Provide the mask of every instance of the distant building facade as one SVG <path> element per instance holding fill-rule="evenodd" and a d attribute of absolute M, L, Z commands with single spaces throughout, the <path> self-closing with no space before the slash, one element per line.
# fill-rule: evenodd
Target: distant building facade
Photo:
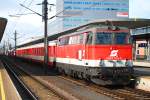
<path fill-rule="evenodd" d="M 86 22 L 94 20 L 99 19 L 103 19 L 118 18 L 116 19 L 123 18 L 127 18 L 129 17 L 128 12 L 129 14 L 129 0 L 56 0 L 56 5 L 57 15 L 58 13 L 56 20 L 51 23 L 49 23 L 49 34 L 54 34 L 71 28 L 76 27 L 83 24 L 88 23 Z"/>

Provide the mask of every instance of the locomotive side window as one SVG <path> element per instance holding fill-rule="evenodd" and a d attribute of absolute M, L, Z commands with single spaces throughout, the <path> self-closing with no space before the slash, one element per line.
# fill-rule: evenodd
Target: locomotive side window
<path fill-rule="evenodd" d="M 82 33 L 81 35 L 71 36 L 70 36 L 69 40 L 69 44 L 81 44 L 83 42 L 83 38 Z"/>
<path fill-rule="evenodd" d="M 87 36 L 86 43 L 87 44 L 92 44 L 93 38 L 93 33 L 91 32 L 89 32 Z"/>
<path fill-rule="evenodd" d="M 96 35 L 96 39 L 95 43 L 98 44 L 112 44 L 112 34 L 111 33 L 101 32 L 102 33 L 97 33 Z"/>

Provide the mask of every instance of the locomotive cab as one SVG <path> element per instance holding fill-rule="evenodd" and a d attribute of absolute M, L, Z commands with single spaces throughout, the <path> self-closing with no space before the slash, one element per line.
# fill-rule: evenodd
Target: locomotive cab
<path fill-rule="evenodd" d="M 119 84 L 125 83 L 125 84 L 129 82 L 131 78 L 133 73 L 132 54 L 132 45 L 130 39 L 130 35 L 129 30 L 123 27 L 118 27 L 115 30 L 102 28 L 96 28 L 94 32 L 93 33 L 91 32 L 87 35 L 86 46 L 86 59 L 90 59 L 91 60 L 88 64 L 96 68 L 96 67 L 100 67 L 99 72 L 97 70 L 97 76 L 101 76 L 99 77 L 106 80 L 110 80 L 114 83 L 121 83 Z M 93 61 L 94 59 L 94 63 L 92 63 L 92 59 Z M 123 82 L 124 81 L 126 82 Z"/>

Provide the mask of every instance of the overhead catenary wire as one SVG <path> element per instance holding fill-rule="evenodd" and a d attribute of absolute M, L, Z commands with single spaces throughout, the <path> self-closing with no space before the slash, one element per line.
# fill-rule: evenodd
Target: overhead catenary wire
<path fill-rule="evenodd" d="M 16 30 L 16 27 L 20 19 L 20 17 L 17 17 L 17 21 L 16 22 L 14 26 L 13 24 L 14 28 L 12 29 Z M 23 11 L 21 10 L 23 9 L 22 6 L 19 10 L 17 9 L 18 10 L 17 14 L 18 14 Z M 30 0 L 32 1 L 26 6 L 28 7 L 32 5 L 30 4 L 32 4 L 34 0 Z M 28 1 L 26 0 L 25 0 L 21 3 L 24 4 Z M 25 13 L 25 10 L 24 11 Z"/>
<path fill-rule="evenodd" d="M 19 21 L 20 21 L 20 17 L 18 17 L 16 18 L 16 22 L 14 24 L 12 24 L 12 28 L 11 29 L 13 29 L 14 32 L 15 31 Z M 18 10 L 17 13 L 19 15 L 19 13 L 25 12 L 25 10 L 23 11 L 23 8 L 22 7 L 16 10 Z M 32 0 L 27 4 L 27 7 L 30 7 L 33 4 L 34 0 Z M 8 33 L 5 34 L 8 36 L 12 39 L 12 37 L 9 35 L 10 33 L 12 33 L 9 28 Z M 27 0 L 24 0 L 22 3 L 24 4 L 27 3 Z M 21 16 L 21 15 L 20 15 Z M 9 34 L 8 33 L 9 33 Z M 14 39 L 13 40 L 14 40 Z"/>

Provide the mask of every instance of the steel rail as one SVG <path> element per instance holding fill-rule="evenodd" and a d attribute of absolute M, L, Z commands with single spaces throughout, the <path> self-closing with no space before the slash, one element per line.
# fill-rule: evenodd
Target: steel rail
<path fill-rule="evenodd" d="M 118 89 L 117 87 L 113 89 L 110 88 L 112 87 L 105 87 L 101 86 L 91 83 L 87 82 L 89 83 L 84 82 L 81 80 L 76 79 L 66 76 L 59 76 L 59 77 L 74 83 L 80 85 L 84 86 L 94 91 L 105 95 L 113 98 L 119 100 L 142 100 L 140 99 L 145 100 L 150 100 L 150 93 L 148 92 L 136 89 L 127 87 L 124 87 L 120 89 L 120 88 Z"/>
<path fill-rule="evenodd" d="M 38 82 L 42 85 L 50 90 L 61 98 L 65 100 L 80 100 L 78 99 L 72 95 L 71 96 L 69 92 L 69 95 L 68 92 L 66 92 L 56 87 L 56 86 L 45 81 L 40 78 L 38 78 L 34 76 L 33 76 L 22 68 L 17 66 L 16 63 L 14 63 L 11 61 L 9 61 L 12 65 L 13 63 L 15 67 L 16 66 L 18 70 L 29 76 L 34 80 Z M 8 61 L 8 59 L 6 60 Z"/>
<path fill-rule="evenodd" d="M 27 92 L 33 100 L 38 100 L 38 96 L 37 98 L 32 92 L 22 81 L 16 74 L 10 66 L 12 65 L 9 65 L 6 61 L 2 60 L 2 61 L 4 64 L 4 66 L 8 68 L 8 70 L 12 73 L 15 78 Z"/>

